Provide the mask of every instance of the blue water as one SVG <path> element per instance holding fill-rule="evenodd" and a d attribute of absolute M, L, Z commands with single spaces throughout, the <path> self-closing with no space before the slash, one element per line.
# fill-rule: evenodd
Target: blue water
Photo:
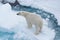
<path fill-rule="evenodd" d="M 13 40 L 13 36 L 15 33 L 7 29 L 0 27 L 0 40 Z"/>

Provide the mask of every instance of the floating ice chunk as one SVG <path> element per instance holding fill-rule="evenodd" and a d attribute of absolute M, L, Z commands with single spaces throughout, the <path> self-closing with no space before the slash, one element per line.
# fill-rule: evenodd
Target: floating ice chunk
<path fill-rule="evenodd" d="M 13 3 L 15 3 L 16 0 L 4 0 L 4 2 Z"/>
<path fill-rule="evenodd" d="M 0 7 L 0 26 L 5 28 L 10 29 L 10 28 L 15 26 L 15 25 L 19 23 L 19 21 L 20 21 L 18 16 L 17 16 L 15 12 L 11 11 L 12 10 L 10 5 L 8 3 L 6 4 L 5 4 L 1 6 Z"/>
<path fill-rule="evenodd" d="M 26 6 L 31 6 L 31 5 L 33 2 L 33 0 L 16 0 L 20 3 L 19 4 Z"/>

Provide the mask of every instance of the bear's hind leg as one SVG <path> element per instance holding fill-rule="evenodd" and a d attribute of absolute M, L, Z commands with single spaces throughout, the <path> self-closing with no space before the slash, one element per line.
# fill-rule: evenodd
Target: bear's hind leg
<path fill-rule="evenodd" d="M 36 25 L 36 29 L 35 34 L 38 35 L 41 31 L 42 28 L 40 26 Z"/>

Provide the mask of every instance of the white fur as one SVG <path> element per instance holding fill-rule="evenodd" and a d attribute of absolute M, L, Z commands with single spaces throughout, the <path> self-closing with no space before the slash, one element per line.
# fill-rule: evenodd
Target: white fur
<path fill-rule="evenodd" d="M 39 34 L 39 32 L 41 32 L 43 24 L 43 21 L 40 15 L 35 14 L 28 12 L 24 11 L 20 11 L 20 12 L 16 14 L 21 15 L 25 17 L 28 25 L 28 28 L 31 28 L 33 24 L 35 25 L 36 29 L 36 30 L 35 34 Z"/>

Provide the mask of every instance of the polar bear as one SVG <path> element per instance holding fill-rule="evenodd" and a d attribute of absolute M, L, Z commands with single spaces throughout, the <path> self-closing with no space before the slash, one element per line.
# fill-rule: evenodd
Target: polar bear
<path fill-rule="evenodd" d="M 28 28 L 32 28 L 32 25 L 35 25 L 36 29 L 35 35 L 36 33 L 36 35 L 40 33 L 42 29 L 43 24 L 43 20 L 40 15 L 39 15 L 32 13 L 25 11 L 21 11 L 16 14 L 19 15 L 20 15 L 25 17 L 28 25 Z"/>

